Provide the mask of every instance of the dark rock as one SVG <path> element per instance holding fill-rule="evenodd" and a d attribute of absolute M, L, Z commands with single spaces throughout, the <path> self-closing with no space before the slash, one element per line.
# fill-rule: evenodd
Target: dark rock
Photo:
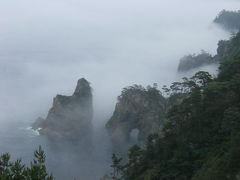
<path fill-rule="evenodd" d="M 123 89 L 121 96 L 119 96 L 118 101 L 116 105 L 115 110 L 112 116 L 105 126 L 112 140 L 114 151 L 123 152 L 129 146 L 135 143 L 140 143 L 145 141 L 148 135 L 152 133 L 156 133 L 161 134 L 163 125 L 165 120 L 166 106 L 167 101 L 160 93 L 157 89 L 153 87 L 149 87 L 146 89 L 141 86 L 136 85 Z M 138 142 L 135 142 L 131 134 L 134 134 L 134 132 Z"/>
<path fill-rule="evenodd" d="M 41 118 L 43 117 L 38 117 L 32 125 L 32 129 L 37 130 L 39 129 L 37 128 L 43 127 L 43 126 L 45 119 Z"/>
<path fill-rule="evenodd" d="M 93 114 L 92 99 L 92 95 L 91 88 L 88 81 L 83 78 L 78 81 L 77 86 L 72 96 L 68 96 L 58 95 L 54 98 L 52 108 L 50 109 L 46 119 L 45 120 L 39 119 L 34 123 L 34 129 L 41 128 L 39 132 L 50 137 L 54 139 L 80 139 L 84 136 L 90 135 L 92 130 L 92 120 Z"/>

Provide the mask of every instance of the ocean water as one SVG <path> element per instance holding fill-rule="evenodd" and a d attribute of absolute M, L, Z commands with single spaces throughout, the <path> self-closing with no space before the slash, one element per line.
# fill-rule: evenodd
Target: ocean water
<path fill-rule="evenodd" d="M 49 173 L 52 173 L 57 180 L 89 180 L 100 179 L 104 174 L 108 173 L 110 169 L 111 157 L 111 150 L 110 145 L 108 139 L 102 130 L 98 129 L 98 132 L 95 131 L 93 137 L 93 142 L 91 146 L 87 146 L 81 143 L 73 142 L 66 142 L 62 141 L 54 142 L 50 140 L 44 136 L 40 136 L 38 132 L 33 130 L 28 125 L 30 124 L 18 123 L 12 123 L 0 128 L 0 153 L 8 152 L 11 154 L 12 160 L 15 160 L 21 158 L 26 165 L 30 165 L 30 162 L 33 158 L 33 152 L 41 145 L 43 148 L 47 157 L 46 160 L 46 164 L 48 168 Z"/>

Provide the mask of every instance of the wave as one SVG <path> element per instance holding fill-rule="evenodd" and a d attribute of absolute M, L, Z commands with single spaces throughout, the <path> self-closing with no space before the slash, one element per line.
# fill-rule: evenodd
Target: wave
<path fill-rule="evenodd" d="M 20 129 L 25 131 L 29 136 L 39 136 L 40 135 L 39 130 L 41 130 L 41 128 L 35 129 L 37 130 L 34 129 L 30 126 L 21 128 Z"/>

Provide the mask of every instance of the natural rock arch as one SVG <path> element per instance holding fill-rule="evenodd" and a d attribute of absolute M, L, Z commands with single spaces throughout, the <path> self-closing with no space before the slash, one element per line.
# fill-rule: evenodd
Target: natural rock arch
<path fill-rule="evenodd" d="M 155 87 L 149 87 L 146 89 L 141 86 L 136 85 L 124 89 L 118 99 L 118 103 L 116 105 L 115 110 L 112 116 L 106 125 L 106 128 L 111 138 L 113 145 L 114 150 L 121 151 L 121 149 L 126 149 L 123 147 L 128 147 L 131 143 L 131 131 L 138 129 L 138 135 L 137 139 L 138 143 L 145 141 L 148 135 L 152 133 L 160 133 L 165 119 L 166 107 L 166 100 Z"/>

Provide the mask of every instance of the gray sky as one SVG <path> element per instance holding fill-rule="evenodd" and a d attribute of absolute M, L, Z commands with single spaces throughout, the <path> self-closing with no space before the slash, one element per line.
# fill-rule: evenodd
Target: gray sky
<path fill-rule="evenodd" d="M 45 116 L 52 102 L 52 98 L 58 93 L 68 95 L 72 93 L 79 78 L 84 77 L 90 81 L 94 90 L 96 116 L 103 115 L 102 119 L 108 118 L 111 114 L 117 97 L 124 86 L 135 84 L 149 85 L 156 82 L 160 85 L 168 84 L 178 78 L 176 71 L 179 59 L 186 54 L 199 52 L 203 49 L 215 54 L 218 40 L 228 38 L 229 34 L 211 24 L 215 16 L 223 9 L 233 10 L 240 6 L 240 2 L 236 0 L 128 0 L 38 0 L 0 0 L 0 87 L 1 91 L 0 98 L 0 121 L 19 118 L 30 121 L 38 115 Z"/>

